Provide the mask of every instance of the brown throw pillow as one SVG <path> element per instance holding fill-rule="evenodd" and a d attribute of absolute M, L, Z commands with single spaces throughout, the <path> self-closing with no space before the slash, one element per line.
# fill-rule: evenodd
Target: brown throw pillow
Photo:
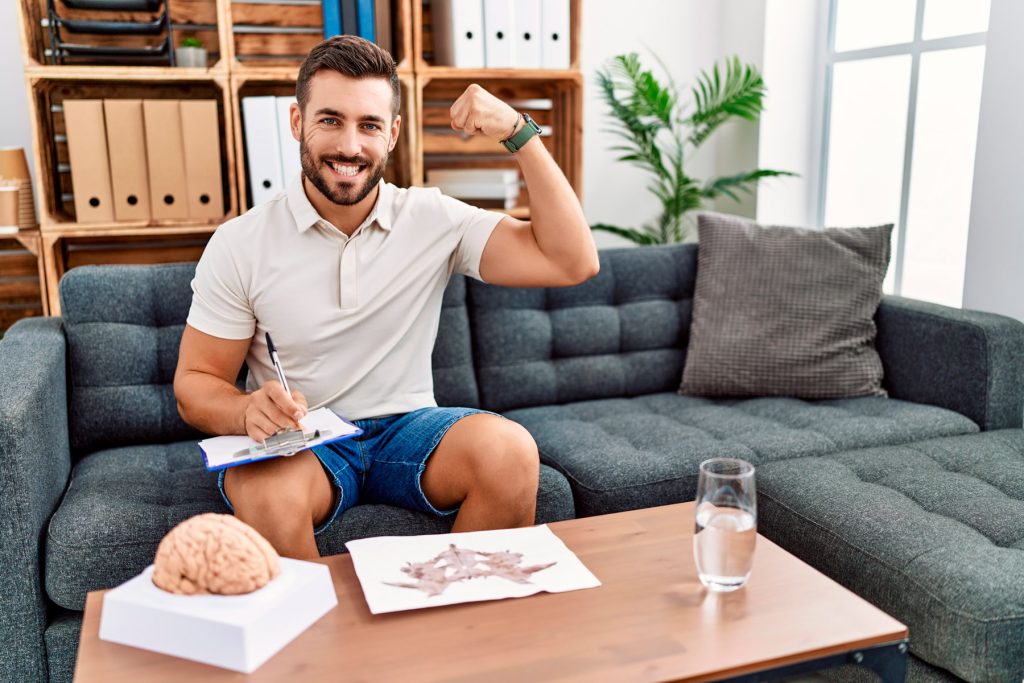
<path fill-rule="evenodd" d="M 712 213 L 699 215 L 698 265 L 690 337 L 680 394 L 723 397 L 781 396 L 808 399 L 820 399 L 887 394 L 881 387 L 883 368 L 875 347 L 876 327 L 873 319 L 882 295 L 882 282 L 889 262 L 892 225 L 862 228 L 832 228 L 817 230 L 786 227 L 764 227 L 747 219 Z"/>

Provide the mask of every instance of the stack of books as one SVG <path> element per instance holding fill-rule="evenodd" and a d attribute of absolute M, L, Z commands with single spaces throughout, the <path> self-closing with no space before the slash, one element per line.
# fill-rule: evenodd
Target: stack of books
<path fill-rule="evenodd" d="M 426 171 L 426 185 L 437 187 L 445 194 L 483 208 L 511 209 L 517 206 L 521 183 L 519 173 L 516 169 L 435 169 Z"/>

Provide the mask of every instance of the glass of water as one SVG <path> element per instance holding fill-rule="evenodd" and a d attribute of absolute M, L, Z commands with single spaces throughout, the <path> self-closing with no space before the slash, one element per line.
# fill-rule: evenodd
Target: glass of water
<path fill-rule="evenodd" d="M 698 576 L 703 585 L 714 591 L 732 591 L 744 586 L 751 572 L 756 541 L 756 496 L 754 466 L 740 459 L 716 458 L 701 462 L 697 491 L 695 517 L 694 554 Z"/>

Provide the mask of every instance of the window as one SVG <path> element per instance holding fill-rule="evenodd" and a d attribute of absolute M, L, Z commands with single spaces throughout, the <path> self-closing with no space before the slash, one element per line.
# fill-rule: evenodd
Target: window
<path fill-rule="evenodd" d="M 893 255 L 884 291 L 954 306 L 961 306 L 975 150 L 990 0 L 831 0 L 828 48 L 826 52 L 825 103 L 818 223 L 831 226 L 894 223 Z"/>

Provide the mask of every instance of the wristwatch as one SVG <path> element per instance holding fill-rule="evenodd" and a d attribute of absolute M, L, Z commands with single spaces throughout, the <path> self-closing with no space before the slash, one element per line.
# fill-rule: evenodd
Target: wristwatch
<path fill-rule="evenodd" d="M 526 124 L 517 132 L 510 137 L 500 142 L 510 153 L 514 153 L 521 149 L 530 139 L 541 132 L 540 126 L 526 113 L 521 114 Z"/>

